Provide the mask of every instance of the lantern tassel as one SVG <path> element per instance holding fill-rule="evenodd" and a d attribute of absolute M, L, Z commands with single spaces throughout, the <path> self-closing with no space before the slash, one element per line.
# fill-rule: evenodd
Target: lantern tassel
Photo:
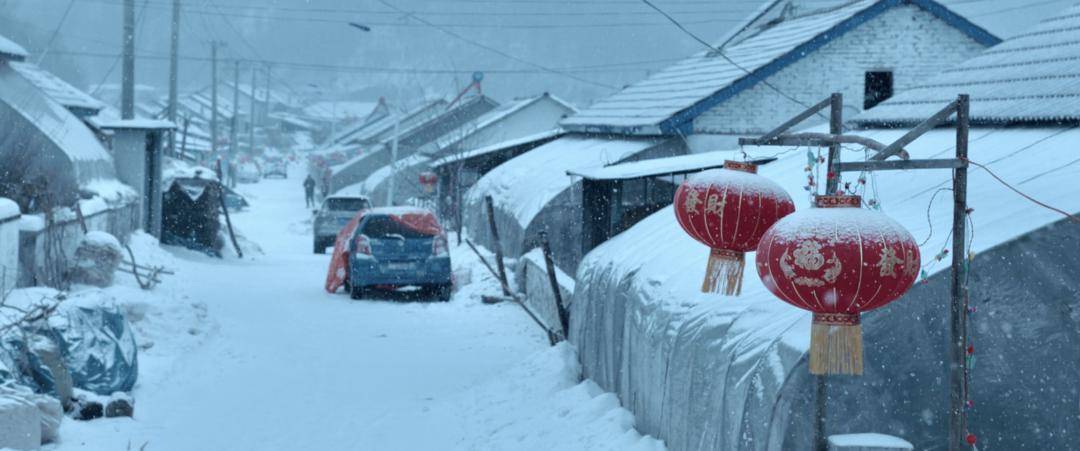
<path fill-rule="evenodd" d="M 830 374 L 862 375 L 863 368 L 862 332 L 858 314 L 832 313 L 821 314 L 815 312 L 811 333 L 810 360 L 809 364 L 811 373 L 817 375 Z"/>
<path fill-rule="evenodd" d="M 742 282 L 744 274 L 745 264 L 744 253 L 721 249 L 711 249 L 705 279 L 702 286 L 702 292 L 709 293 L 721 293 L 727 296 L 739 296 L 741 292 Z"/>

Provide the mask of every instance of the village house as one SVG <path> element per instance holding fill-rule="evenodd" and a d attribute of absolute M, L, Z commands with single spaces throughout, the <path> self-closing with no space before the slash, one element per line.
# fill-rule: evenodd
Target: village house
<path fill-rule="evenodd" d="M 1080 281 L 1070 276 L 1080 264 L 1080 225 L 1015 193 L 1014 189 L 1071 214 L 1080 213 L 1080 157 L 1075 150 L 1080 146 L 1080 90 L 1069 81 L 1080 75 L 1080 7 L 1073 7 L 948 70 L 913 83 L 890 99 L 847 122 L 848 132 L 889 144 L 964 93 L 970 95 L 971 124 L 967 194 L 970 213 L 971 303 L 978 309 L 968 320 L 978 364 L 970 373 L 974 404 L 968 428 L 978 434 L 979 447 L 1007 449 L 1067 449 L 1076 433 L 1075 409 L 1080 397 L 1072 388 L 1080 374 L 1080 362 L 1070 357 L 1080 352 L 1080 337 L 1076 327 Z M 617 395 L 636 416 L 638 430 L 660 437 L 671 450 L 738 449 L 795 449 L 812 441 L 815 382 L 806 367 L 811 314 L 777 300 L 748 268 L 741 297 L 727 298 L 699 292 L 708 248 L 690 238 L 678 225 L 672 207 L 664 208 L 590 252 L 577 270 L 570 339 L 577 346 L 586 376 Z M 947 393 L 949 265 L 936 259 L 949 244 L 953 208 L 947 192 L 953 176 L 949 170 L 879 172 L 861 186 L 854 175 L 842 179 L 921 241 L 923 279 L 900 300 L 862 316 L 866 369 L 860 378 L 828 378 L 825 434 L 876 432 L 902 437 L 921 450 L 941 446 L 948 428 Z M 746 147 L 747 155 L 775 155 L 778 160 L 760 167 L 758 173 L 780 184 L 795 200 L 797 209 L 808 209 L 805 148 Z M 953 122 L 906 145 L 911 159 L 939 158 L 952 153 L 958 140 Z M 842 159 L 864 159 L 862 152 L 844 152 Z"/>
<path fill-rule="evenodd" d="M 159 173 L 161 135 L 172 125 L 150 120 L 113 121 L 101 122 L 96 116 L 106 109 L 104 104 L 37 66 L 24 61 L 27 55 L 23 48 L 0 36 L 0 123 L 5 127 L 0 136 L 0 196 L 14 200 L 22 214 L 20 221 L 18 286 L 40 285 L 63 286 L 65 255 L 72 255 L 84 231 L 103 230 L 125 241 L 133 230 L 141 228 L 153 234 L 160 232 L 161 202 L 155 175 Z M 97 124 L 102 127 L 95 132 L 89 124 Z"/>
<path fill-rule="evenodd" d="M 565 173 L 630 161 L 734 147 L 738 136 L 765 132 L 836 91 L 845 94 L 844 111 L 853 115 L 945 68 L 957 63 L 1000 41 L 996 37 L 933 0 L 860 0 L 820 9 L 811 8 L 796 0 L 779 0 L 770 3 L 720 43 L 719 50 L 704 51 L 660 71 L 596 103 L 560 123 L 569 134 L 507 162 L 484 176 L 465 198 L 464 211 L 466 228 L 477 240 L 490 245 L 482 203 L 485 196 L 492 196 L 506 253 L 516 258 L 536 246 L 539 231 L 560 238 L 552 244 L 558 265 L 571 273 L 584 254 L 581 244 L 583 211 L 580 179 L 568 177 Z M 673 187 L 659 176 L 652 179 L 650 193 L 670 191 Z M 656 207 L 657 203 L 623 194 L 619 201 Z M 603 196 L 608 204 L 617 194 L 609 189 Z M 648 213 L 647 209 L 637 212 L 637 218 Z"/>
<path fill-rule="evenodd" d="M 577 111 L 572 105 L 547 93 L 541 95 L 510 101 L 466 123 L 419 147 L 414 154 L 399 162 L 386 165 L 375 172 L 365 180 L 362 191 L 380 202 L 387 197 L 391 174 L 395 174 L 394 204 L 404 204 L 412 200 L 424 198 L 431 201 L 435 198 L 448 204 L 445 209 L 452 209 L 461 202 L 461 191 L 444 191 L 437 193 L 427 190 L 435 187 L 426 188 L 418 182 L 421 175 L 432 172 L 432 160 L 457 155 L 492 144 L 533 135 L 550 130 L 561 120 Z"/>
<path fill-rule="evenodd" d="M 401 160 L 411 157 L 423 146 L 494 109 L 499 105 L 495 100 L 483 95 L 476 95 L 460 99 L 457 103 L 449 104 L 442 108 L 432 107 L 426 108 L 410 117 L 411 126 L 397 123 L 397 159 Z M 355 190 L 375 172 L 391 163 L 394 148 L 395 133 L 393 120 L 383 118 L 390 122 L 391 128 L 377 135 L 383 138 L 375 144 L 366 146 L 360 145 L 359 155 L 332 170 L 330 188 L 332 192 L 343 190 Z"/>

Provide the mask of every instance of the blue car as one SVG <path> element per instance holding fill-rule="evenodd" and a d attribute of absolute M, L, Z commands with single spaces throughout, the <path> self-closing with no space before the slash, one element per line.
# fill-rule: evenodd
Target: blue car
<path fill-rule="evenodd" d="M 366 210 L 349 242 L 347 289 L 353 299 L 361 299 L 372 288 L 391 289 L 413 286 L 421 288 L 441 301 L 449 301 L 452 293 L 452 271 L 447 239 L 434 214 L 430 210 L 406 207 L 386 207 Z"/>

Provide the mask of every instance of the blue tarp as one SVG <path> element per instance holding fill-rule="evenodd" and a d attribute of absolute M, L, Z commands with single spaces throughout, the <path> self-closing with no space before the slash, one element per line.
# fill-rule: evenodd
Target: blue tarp
<path fill-rule="evenodd" d="M 58 345 L 65 364 L 71 375 L 74 387 L 107 396 L 115 392 L 128 392 L 133 388 L 137 379 L 137 345 L 130 325 L 121 313 L 105 309 L 76 307 L 59 310 L 50 320 L 48 326 L 10 332 L 2 338 L 2 348 L 0 352 L 0 381 L 13 379 L 32 388 L 37 392 L 55 394 L 52 372 L 43 364 L 27 341 L 47 339 Z"/>

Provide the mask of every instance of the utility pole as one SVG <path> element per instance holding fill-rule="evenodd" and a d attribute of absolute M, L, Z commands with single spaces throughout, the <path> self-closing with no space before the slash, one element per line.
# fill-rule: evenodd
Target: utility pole
<path fill-rule="evenodd" d="M 125 0 L 123 12 L 123 61 L 121 103 L 121 115 L 122 119 L 134 119 L 134 106 L 135 102 L 134 95 L 135 60 L 134 42 L 135 38 L 135 11 L 134 0 Z"/>
<path fill-rule="evenodd" d="M 178 60 L 180 29 L 180 15 L 181 7 L 180 0 L 172 0 L 172 14 L 170 56 L 169 93 L 167 119 L 175 124 L 177 120 L 178 84 Z M 176 140 L 176 135 L 175 130 L 169 133 L 168 148 L 171 155 L 177 155 Z"/>
<path fill-rule="evenodd" d="M 217 69 L 217 60 L 218 48 L 221 43 L 220 41 L 211 41 L 211 122 L 210 126 L 211 138 L 211 154 L 215 157 L 220 157 L 218 150 L 218 127 L 219 117 L 218 110 L 217 81 L 218 70 Z"/>
<path fill-rule="evenodd" d="M 238 133 L 237 126 L 239 106 L 239 87 L 240 65 L 240 59 L 234 60 L 234 86 L 232 116 L 230 120 L 230 140 L 228 153 L 225 162 L 226 174 L 232 174 L 231 168 L 232 162 L 236 155 Z M 235 181 L 229 175 L 229 186 L 234 186 Z"/>
<path fill-rule="evenodd" d="M 386 206 L 394 206 L 394 201 L 395 187 L 397 172 L 397 163 L 399 138 L 400 116 L 398 116 L 395 120 L 393 132 L 393 139 L 391 149 L 391 155 L 390 174 L 388 184 Z"/>
<path fill-rule="evenodd" d="M 249 153 L 254 153 L 254 133 L 256 109 L 255 91 L 257 70 L 256 66 L 252 65 L 250 93 L 249 100 L 249 148 L 248 146 Z"/>
<path fill-rule="evenodd" d="M 266 68 L 266 74 L 264 94 L 263 111 L 260 121 L 265 131 L 266 127 L 266 122 L 268 118 L 270 103 L 271 74 L 271 64 L 267 63 Z"/>

